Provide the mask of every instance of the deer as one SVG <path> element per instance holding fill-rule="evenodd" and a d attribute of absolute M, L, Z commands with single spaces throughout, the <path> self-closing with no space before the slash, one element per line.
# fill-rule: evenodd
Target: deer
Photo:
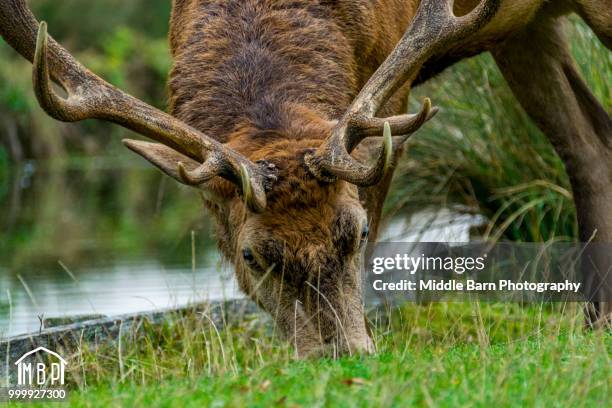
<path fill-rule="evenodd" d="M 146 137 L 153 141 L 126 139 L 122 143 L 170 177 L 199 191 L 214 221 L 219 250 L 233 266 L 241 290 L 272 316 L 277 327 L 299 356 L 376 352 L 363 309 L 360 265 L 364 243 L 377 241 L 383 205 L 407 140 L 439 111 L 427 98 L 418 113 L 407 113 L 410 90 L 462 59 L 490 51 L 520 105 L 547 136 L 565 164 L 573 189 L 581 241 L 612 243 L 612 120 L 581 79 L 569 52 L 563 29 L 564 16 L 576 12 L 609 49 L 612 45 L 612 7 L 604 0 L 173 0 L 168 41 L 174 63 L 168 79 L 169 114 L 155 108 L 114 87 L 87 69 L 47 34 L 47 23 L 37 21 L 23 0 L 2 0 L 0 7 L 0 33 L 6 42 L 33 64 L 33 88 L 41 107 L 53 118 L 68 122 L 95 119 L 112 122 Z M 589 324 L 610 320 L 610 277 L 593 274 L 596 288 L 585 312 Z M 592 260 L 604 271 L 612 265 L 609 255 Z"/>

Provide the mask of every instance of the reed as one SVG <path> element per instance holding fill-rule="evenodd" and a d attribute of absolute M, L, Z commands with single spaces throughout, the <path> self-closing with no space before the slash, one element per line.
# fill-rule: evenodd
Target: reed
<path fill-rule="evenodd" d="M 575 240 L 577 236 L 576 216 L 569 181 L 563 165 L 546 138 L 529 119 L 514 98 L 490 55 L 483 55 L 461 63 L 424 86 L 415 90 L 411 100 L 417 101 L 428 95 L 441 109 L 439 116 L 414 136 L 396 177 L 392 195 L 387 207 L 388 214 L 409 215 L 427 208 L 450 208 L 459 213 L 482 214 L 489 220 L 480 232 L 485 238 L 535 242 L 553 240 Z M 573 19 L 568 24 L 572 50 L 588 85 L 608 110 L 612 109 L 612 56 L 583 23 Z"/>

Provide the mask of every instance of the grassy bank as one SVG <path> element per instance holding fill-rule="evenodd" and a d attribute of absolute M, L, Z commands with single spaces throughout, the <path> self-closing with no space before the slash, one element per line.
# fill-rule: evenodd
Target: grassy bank
<path fill-rule="evenodd" d="M 565 336 L 560 338 L 527 340 L 516 345 L 497 345 L 484 350 L 475 344 L 444 348 L 431 347 L 408 354 L 389 352 L 365 359 L 349 358 L 338 361 L 301 362 L 266 366 L 254 372 L 217 378 L 203 377 L 193 380 L 173 380 L 154 386 L 119 385 L 112 388 L 98 387 L 76 396 L 72 402 L 74 406 L 177 406 L 260 406 L 320 406 L 355 407 L 390 406 L 559 406 L 584 407 L 605 406 L 609 401 L 610 361 L 600 356 L 611 349 L 610 342 L 594 336 L 580 336 L 572 339 Z"/>
<path fill-rule="evenodd" d="M 610 398 L 612 371 L 610 356 L 612 349 L 612 335 L 601 332 L 590 333 L 582 331 L 582 316 L 578 305 L 544 305 L 525 307 L 508 304 L 456 304 L 408 305 L 394 312 L 390 320 L 375 322 L 374 338 L 379 352 L 374 356 L 299 361 L 294 358 L 292 350 L 276 338 L 272 328 L 263 320 L 253 318 L 221 328 L 212 325 L 205 314 L 187 314 L 161 327 L 141 325 L 136 339 L 94 350 L 85 347 L 71 356 L 69 364 L 72 406 L 344 406 L 502 406 L 605 406 Z"/>

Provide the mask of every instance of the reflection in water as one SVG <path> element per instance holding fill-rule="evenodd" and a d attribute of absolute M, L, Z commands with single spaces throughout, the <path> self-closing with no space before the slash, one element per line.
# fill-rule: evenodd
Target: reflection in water
<path fill-rule="evenodd" d="M 199 268 L 194 274 L 190 268 L 176 267 L 168 268 L 158 263 L 145 263 L 135 265 L 121 264 L 106 268 L 97 268 L 86 271 L 78 281 L 62 281 L 54 274 L 41 274 L 24 283 L 9 276 L 0 276 L 0 286 L 5 294 L 10 293 L 12 306 L 9 317 L 6 313 L 0 316 L 0 335 L 11 335 L 38 331 L 40 327 L 39 316 L 46 318 L 66 317 L 78 315 L 112 315 L 170 308 L 194 302 L 235 298 L 240 296 L 232 278 L 222 274 L 215 268 Z"/>
<path fill-rule="evenodd" d="M 181 305 L 187 302 L 236 296 L 231 279 L 223 278 L 209 224 L 203 214 L 201 200 L 195 191 L 169 182 L 157 171 L 147 166 L 139 158 L 129 163 L 117 160 L 88 159 L 84 161 L 56 164 L 31 163 L 12 169 L 9 179 L 0 182 L 0 336 L 39 330 L 39 315 L 49 318 L 60 316 L 127 313 Z"/>
<path fill-rule="evenodd" d="M 80 315 L 112 315 L 180 306 L 190 302 L 235 298 L 240 295 L 229 270 L 222 268 L 199 197 L 192 189 L 181 187 L 145 165 L 140 159 L 127 163 L 89 158 L 87 161 L 52 167 L 31 163 L 13 170 L 9 182 L 0 180 L 0 337 L 38 331 L 40 327 L 39 317 L 50 318 Z M 469 239 L 469 227 L 482 221 L 479 217 L 464 216 L 458 217 L 447 210 L 394 221 L 383 234 L 383 239 L 391 241 L 441 241 L 464 242 Z"/>

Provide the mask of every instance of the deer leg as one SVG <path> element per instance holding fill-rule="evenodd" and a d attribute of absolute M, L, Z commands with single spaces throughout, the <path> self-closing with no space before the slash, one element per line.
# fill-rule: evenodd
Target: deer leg
<path fill-rule="evenodd" d="M 546 134 L 564 163 L 570 179 L 576 207 L 581 242 L 595 242 L 612 244 L 612 120 L 589 90 L 577 71 L 564 39 L 561 20 L 545 16 L 537 19 L 523 31 L 510 38 L 492 52 L 499 67 L 519 102 L 542 131 Z M 612 294 L 612 250 L 606 253 L 599 253 L 589 264 L 583 263 L 582 268 L 586 286 L 593 288 L 588 294 L 592 302 L 587 308 L 587 322 L 588 326 L 609 325 L 612 314 L 612 305 L 609 301 Z"/>

